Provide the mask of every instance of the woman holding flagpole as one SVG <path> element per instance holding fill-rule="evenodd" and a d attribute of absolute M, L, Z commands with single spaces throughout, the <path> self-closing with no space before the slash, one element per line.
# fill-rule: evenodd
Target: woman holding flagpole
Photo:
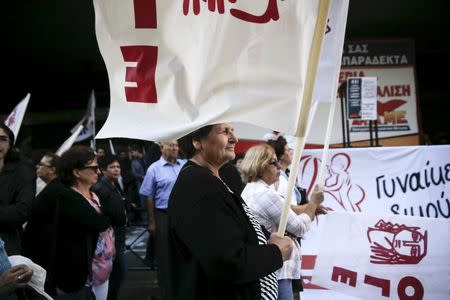
<path fill-rule="evenodd" d="M 16 255 L 21 254 L 21 248 L 22 226 L 28 219 L 30 215 L 32 202 L 35 192 L 34 176 L 27 166 L 20 162 L 19 154 L 14 147 L 14 134 L 9 127 L 0 122 L 0 237 L 5 242 L 6 252 L 10 255 Z"/>
<path fill-rule="evenodd" d="M 202 127 L 182 138 L 178 143 L 189 160 L 184 166 L 179 175 L 169 199 L 169 271 L 170 277 L 168 289 L 170 300 L 181 299 L 189 300 L 200 299 L 249 299 L 256 300 L 277 298 L 277 282 L 274 272 L 282 266 L 283 261 L 289 259 L 292 248 L 292 241 L 286 237 L 281 237 L 276 234 L 269 235 L 258 223 L 240 197 L 219 176 L 219 168 L 235 157 L 234 149 L 237 139 L 230 124 L 224 123 Z"/>
<path fill-rule="evenodd" d="M 254 214 L 257 220 L 271 232 L 277 232 L 278 230 L 284 199 L 272 186 L 279 179 L 281 167 L 273 148 L 265 143 L 252 147 L 247 151 L 241 165 L 241 169 L 247 180 L 247 184 L 242 193 L 242 197 Z M 305 234 L 309 229 L 310 224 L 317 213 L 323 213 L 320 205 L 323 201 L 323 192 L 320 192 L 316 189 L 313 193 L 310 201 L 302 207 L 301 212 L 296 213 L 291 209 L 288 213 L 286 231 L 286 235 L 292 238 L 294 246 L 290 259 L 284 262 L 283 266 L 277 271 L 278 287 L 278 300 L 290 300 L 294 299 L 293 287 L 292 286 L 293 280 L 300 280 L 301 260 L 300 246 L 297 239 Z"/>

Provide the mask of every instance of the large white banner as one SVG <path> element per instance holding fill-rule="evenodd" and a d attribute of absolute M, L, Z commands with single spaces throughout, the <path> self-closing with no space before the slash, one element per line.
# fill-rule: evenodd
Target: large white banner
<path fill-rule="evenodd" d="M 388 214 L 450 219 L 450 145 L 442 146 L 428 146 L 330 149 L 329 160 L 326 164 L 324 185 L 325 195 L 324 206 L 333 211 L 359 212 L 381 216 Z M 302 243 L 303 265 L 302 270 L 306 287 L 314 289 L 316 297 L 322 297 L 320 287 L 309 284 L 315 264 L 320 235 L 324 233 L 322 226 L 321 216 L 314 223 Z M 302 157 L 299 172 L 299 180 L 300 186 L 306 188 L 310 193 L 317 179 L 322 150 L 305 150 Z M 333 299 L 340 299 L 335 294 Z"/>
<path fill-rule="evenodd" d="M 394 215 L 385 216 L 354 213 L 333 212 L 321 219 L 324 224 L 316 263 L 312 278 L 312 283 L 364 299 L 425 299 L 442 300 L 450 298 L 450 221 L 445 219 L 410 217 Z"/>
<path fill-rule="evenodd" d="M 111 96 L 111 106 L 107 121 L 96 138 L 123 137 L 151 140 L 158 140 L 181 136 L 203 125 L 221 122 L 245 122 L 294 134 L 298 126 L 298 117 L 305 90 L 313 84 L 315 78 L 307 74 L 318 65 L 308 65 L 312 56 L 320 54 L 320 50 L 312 52 L 314 32 L 316 28 L 323 39 L 328 5 L 318 6 L 328 1 L 305 0 L 291 1 L 266 0 L 262 1 L 179 0 L 168 1 L 94 0 L 97 40 L 108 71 Z M 325 12 L 322 27 L 316 25 L 319 12 Z M 327 7 L 319 11 L 319 7 Z"/>

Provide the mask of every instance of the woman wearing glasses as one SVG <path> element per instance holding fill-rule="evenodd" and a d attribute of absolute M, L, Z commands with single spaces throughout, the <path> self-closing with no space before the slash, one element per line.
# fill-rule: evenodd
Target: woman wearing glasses
<path fill-rule="evenodd" d="M 53 238 L 48 245 L 41 245 L 41 247 L 48 247 L 48 255 L 54 258 L 47 270 L 50 281 L 49 287 L 56 287 L 57 294 L 78 293 L 84 294 L 83 299 L 92 299 L 91 289 L 97 299 L 106 299 L 108 290 L 108 279 L 112 269 L 112 263 L 115 251 L 114 244 L 114 233 L 111 225 L 121 221 L 121 217 L 116 215 L 117 210 L 106 203 L 100 203 L 98 196 L 90 188 L 96 183 L 100 173 L 95 153 L 85 146 L 74 146 L 61 155 L 58 166 L 58 178 L 61 183 L 50 191 L 43 191 L 47 196 L 45 200 L 50 202 L 55 208 L 50 212 L 54 215 L 49 217 L 53 231 Z M 46 201 L 40 201 L 44 207 Z"/>
<path fill-rule="evenodd" d="M 31 207 L 35 192 L 34 185 L 33 175 L 27 166 L 20 162 L 19 154 L 14 147 L 14 133 L 5 125 L 0 122 L 0 237 L 5 243 L 6 252 L 10 255 L 16 255 L 21 254 L 21 247 L 22 225 L 27 221 L 31 211 Z"/>
<path fill-rule="evenodd" d="M 260 224 L 264 226 L 269 232 L 277 232 L 284 201 L 283 197 L 274 189 L 271 186 L 279 179 L 281 167 L 277 159 L 274 149 L 266 144 L 260 144 L 249 149 L 245 155 L 240 167 L 248 182 L 243 191 L 241 196 L 250 208 Z M 290 259 L 284 262 L 282 268 L 277 271 L 278 287 L 278 299 L 293 299 L 292 280 L 296 280 L 300 279 L 300 267 L 301 261 L 300 246 L 296 238 L 304 235 L 309 229 L 310 223 L 314 218 L 323 200 L 323 192 L 320 192 L 316 189 L 312 195 L 311 200 L 304 208 L 304 212 L 298 215 L 292 210 L 289 211 L 286 229 L 286 234 L 293 239 L 294 247 Z"/>

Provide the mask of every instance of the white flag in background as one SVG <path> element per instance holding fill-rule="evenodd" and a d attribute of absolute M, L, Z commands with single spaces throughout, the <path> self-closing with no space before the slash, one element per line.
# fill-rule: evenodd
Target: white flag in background
<path fill-rule="evenodd" d="M 151 140 L 161 140 L 179 137 L 204 125 L 223 122 L 244 122 L 292 134 L 296 132 L 300 107 L 308 80 L 315 80 L 308 77 L 308 70 L 317 66 L 309 66 L 314 33 L 319 12 L 319 4 L 329 2 L 312 0 L 286 1 L 207 1 L 190 0 L 178 1 L 154 1 L 94 0 L 97 40 L 108 71 L 111 95 L 110 111 L 107 121 L 96 138 L 124 137 Z M 321 27 L 319 36 L 323 35 L 325 29 Z"/>
<path fill-rule="evenodd" d="M 73 145 L 76 141 L 79 135 L 83 129 L 83 125 L 79 125 L 79 126 L 72 134 L 60 147 L 55 153 L 60 156 Z"/>
<path fill-rule="evenodd" d="M 4 123 L 7 126 L 13 131 L 15 139 L 15 141 L 17 141 L 17 137 L 22 123 L 23 118 L 27 108 L 30 97 L 30 96 L 29 92 L 24 99 L 20 102 L 16 106 L 6 119 Z"/>
<path fill-rule="evenodd" d="M 73 133 L 78 129 L 80 125 L 83 125 L 83 129 L 78 136 L 75 142 L 77 142 L 85 140 L 93 136 L 94 135 L 95 117 L 95 111 L 96 103 L 95 94 L 92 90 L 88 104 L 86 113 L 85 115 L 80 122 L 71 129 L 71 133 Z"/>

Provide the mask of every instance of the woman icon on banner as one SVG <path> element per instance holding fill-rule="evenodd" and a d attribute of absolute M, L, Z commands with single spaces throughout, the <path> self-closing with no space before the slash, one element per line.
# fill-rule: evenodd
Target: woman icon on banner
<path fill-rule="evenodd" d="M 351 161 L 349 155 L 345 153 L 337 153 L 332 157 L 330 165 L 327 166 L 329 174 L 324 183 L 324 188 L 325 192 L 332 196 L 334 200 L 338 203 L 340 207 L 347 211 L 361 212 L 361 208 L 360 206 L 365 197 L 365 191 L 358 185 L 352 184 L 352 179 L 348 171 Z"/>

